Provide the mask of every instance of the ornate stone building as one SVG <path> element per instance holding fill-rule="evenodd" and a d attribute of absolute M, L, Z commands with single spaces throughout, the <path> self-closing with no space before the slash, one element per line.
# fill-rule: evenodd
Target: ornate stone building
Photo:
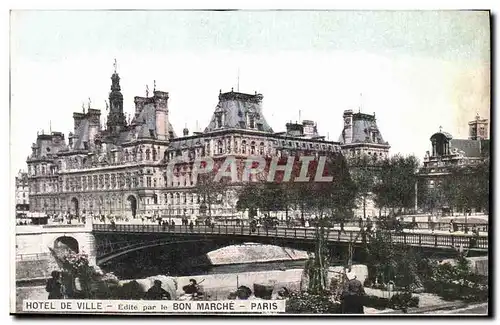
<path fill-rule="evenodd" d="M 432 151 L 427 151 L 424 158 L 423 166 L 418 173 L 420 186 L 426 186 L 430 188 L 434 188 L 446 177 L 450 176 L 450 168 L 471 165 L 481 162 L 490 157 L 490 145 L 488 125 L 488 119 L 481 119 L 478 114 L 474 120 L 469 122 L 469 139 L 454 139 L 450 133 L 444 132 L 441 129 L 430 137 Z"/>
<path fill-rule="evenodd" d="M 29 191 L 28 174 L 20 169 L 15 179 L 15 194 L 16 214 L 20 213 L 24 213 L 24 212 L 29 210 Z"/>
<path fill-rule="evenodd" d="M 31 206 L 31 211 L 51 213 L 69 213 L 76 215 L 83 213 L 122 215 L 130 216 L 145 215 L 177 216 L 198 215 L 200 211 L 200 201 L 195 190 L 196 184 L 190 164 L 177 164 L 173 173 L 166 173 L 169 160 L 180 156 L 192 160 L 198 157 L 207 156 L 218 158 L 229 156 L 240 158 L 251 156 L 274 156 L 302 151 L 325 152 L 340 152 L 341 148 L 338 142 L 326 141 L 324 137 L 319 135 L 314 122 L 288 123 L 284 132 L 274 132 L 267 122 L 262 111 L 263 96 L 259 94 L 246 94 L 233 91 L 219 94 L 219 100 L 209 124 L 204 131 L 191 134 L 184 128 L 182 137 L 176 135 L 169 121 L 168 92 L 153 90 L 153 97 L 135 97 L 135 116 L 127 123 L 123 110 L 123 96 L 121 92 L 119 74 L 115 71 L 112 76 L 106 128 L 102 130 L 100 120 L 101 111 L 90 107 L 80 113 L 73 113 L 74 131 L 68 135 L 68 143 L 63 133 L 39 134 L 32 148 L 32 154 L 27 158 Z M 225 215 L 235 213 L 235 191 L 228 191 L 227 195 L 215 209 L 215 215 Z"/>

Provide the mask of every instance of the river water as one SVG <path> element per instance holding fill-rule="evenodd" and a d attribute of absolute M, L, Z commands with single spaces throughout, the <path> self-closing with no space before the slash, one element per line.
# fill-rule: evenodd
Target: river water
<path fill-rule="evenodd" d="M 158 249 L 145 252 L 132 253 L 120 259 L 115 260 L 107 265 L 101 265 L 101 269 L 105 272 L 111 272 L 116 275 L 119 279 L 133 279 L 142 278 L 157 275 L 182 276 L 213 274 L 223 274 L 232 273 L 295 269 L 304 267 L 306 259 L 294 260 L 285 260 L 281 261 L 271 260 L 267 262 L 255 263 L 238 263 L 238 261 L 249 261 L 245 256 L 240 256 L 235 259 L 234 263 L 222 265 L 211 265 L 210 261 L 204 256 L 197 256 L 181 255 L 175 252 Z"/>

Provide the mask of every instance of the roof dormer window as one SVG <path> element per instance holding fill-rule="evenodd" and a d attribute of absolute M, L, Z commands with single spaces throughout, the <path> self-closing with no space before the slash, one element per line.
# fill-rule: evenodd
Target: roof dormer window
<path fill-rule="evenodd" d="M 255 117 L 251 115 L 250 117 L 249 115 L 249 127 L 253 129 L 255 128 Z"/>
<path fill-rule="evenodd" d="M 222 115 L 220 114 L 219 113 L 216 117 L 216 128 L 222 128 Z"/>

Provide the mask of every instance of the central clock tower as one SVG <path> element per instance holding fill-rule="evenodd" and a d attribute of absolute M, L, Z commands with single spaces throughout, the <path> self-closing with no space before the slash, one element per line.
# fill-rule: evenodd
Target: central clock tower
<path fill-rule="evenodd" d="M 107 121 L 107 128 L 112 135 L 118 133 L 125 128 L 126 124 L 126 120 L 125 116 L 123 112 L 123 96 L 121 92 L 120 82 L 120 78 L 116 70 L 111 77 L 112 80 L 111 91 L 109 95 L 110 110 Z"/>

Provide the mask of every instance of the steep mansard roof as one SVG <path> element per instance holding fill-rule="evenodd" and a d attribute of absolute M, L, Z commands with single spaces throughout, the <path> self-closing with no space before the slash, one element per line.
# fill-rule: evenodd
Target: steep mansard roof
<path fill-rule="evenodd" d="M 224 129 L 243 129 L 256 130 L 270 133 L 274 132 L 267 122 L 262 112 L 262 102 L 263 96 L 260 94 L 251 95 L 232 91 L 227 93 L 221 93 L 219 96 L 219 101 L 209 124 L 206 128 L 204 132 L 209 132 Z M 255 123 L 255 127 L 251 128 L 249 124 L 249 118 L 253 116 Z M 222 116 L 222 125 L 217 126 L 217 116 Z"/>
<path fill-rule="evenodd" d="M 380 131 L 377 126 L 375 117 L 376 116 L 362 113 L 353 113 L 352 116 L 352 130 L 353 134 L 352 139 L 350 143 L 359 143 L 382 144 L 389 144 L 385 142 Z M 347 144 L 345 140 L 345 131 L 342 131 L 338 141 L 342 144 Z M 370 135 L 372 130 L 377 132 L 374 142 Z"/>

